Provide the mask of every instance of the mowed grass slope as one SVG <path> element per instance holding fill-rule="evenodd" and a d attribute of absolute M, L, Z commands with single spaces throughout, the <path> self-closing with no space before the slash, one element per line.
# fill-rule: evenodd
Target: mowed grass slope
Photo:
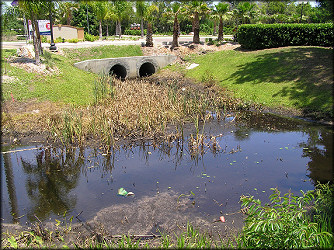
<path fill-rule="evenodd" d="M 137 56 L 143 55 L 139 46 L 100 46 L 102 47 L 80 48 L 71 50 L 71 49 L 64 50 L 65 55 L 50 54 L 47 50 L 41 61 L 53 68 L 57 68 L 58 74 L 45 75 L 34 72 L 28 72 L 23 68 L 12 66 L 3 59 L 16 55 L 16 50 L 2 50 L 2 74 L 18 79 L 11 81 L 2 81 L 2 100 L 11 100 L 11 93 L 15 100 L 23 101 L 30 99 L 35 99 L 38 101 L 46 101 L 59 102 L 67 104 L 80 105 L 86 105 L 92 103 L 94 98 L 93 91 L 94 82 L 97 76 L 96 74 L 80 70 L 73 66 L 74 62 L 90 59 L 96 59 L 112 57 Z"/>
<path fill-rule="evenodd" d="M 186 71 L 186 76 L 193 77 L 199 80 L 203 80 L 212 78 L 216 80 L 219 85 L 233 91 L 235 96 L 249 102 L 253 102 L 270 107 L 279 107 L 296 108 L 308 113 L 314 111 L 333 116 L 333 50 L 329 48 L 315 47 L 288 47 L 284 48 L 280 48 L 252 51 L 231 50 L 212 53 L 190 59 L 191 62 L 200 64 L 196 68 Z"/>

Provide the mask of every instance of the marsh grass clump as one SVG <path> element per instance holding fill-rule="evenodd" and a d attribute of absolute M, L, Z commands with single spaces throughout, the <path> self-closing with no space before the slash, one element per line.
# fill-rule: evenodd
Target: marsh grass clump
<path fill-rule="evenodd" d="M 93 92 L 94 98 L 94 105 L 95 105 L 99 102 L 107 98 L 108 97 L 113 98 L 115 93 L 114 94 L 115 90 L 114 85 L 113 76 L 104 74 L 103 75 L 99 75 L 95 81 L 94 82 Z"/>
<path fill-rule="evenodd" d="M 190 87 L 186 88 L 180 87 L 176 79 L 163 84 L 159 84 L 146 80 L 129 80 L 123 81 L 104 75 L 97 78 L 94 84 L 93 90 L 94 100 L 92 104 L 86 107 L 71 107 L 63 112 L 59 119 L 49 119 L 49 127 L 53 135 L 56 134 L 58 138 L 63 144 L 70 143 L 70 144 L 77 143 L 82 144 L 86 138 L 90 138 L 100 139 L 103 146 L 106 150 L 115 145 L 118 140 L 125 139 L 144 139 L 156 137 L 166 137 L 165 132 L 167 125 L 175 126 L 177 130 L 185 123 L 193 121 L 195 118 L 198 122 L 208 119 L 207 110 L 220 110 L 224 103 L 220 96 L 204 91 L 194 91 Z M 197 140 L 200 139 L 197 131 Z M 182 128 L 179 132 L 183 133 Z"/>

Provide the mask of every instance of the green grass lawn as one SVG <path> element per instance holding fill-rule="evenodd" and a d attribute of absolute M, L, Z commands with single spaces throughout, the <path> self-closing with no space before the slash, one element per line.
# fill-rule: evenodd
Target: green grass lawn
<path fill-rule="evenodd" d="M 287 47 L 267 50 L 249 51 L 248 52 L 235 50 L 223 51 L 208 54 L 188 59 L 192 62 L 200 65 L 192 70 L 186 70 L 186 76 L 192 77 L 202 81 L 208 79 L 215 79 L 219 85 L 233 91 L 235 96 L 249 102 L 253 102 L 265 105 L 271 107 L 282 107 L 295 108 L 307 111 L 318 111 L 332 115 L 333 99 L 333 49 L 317 47 Z"/>
<path fill-rule="evenodd" d="M 64 49 L 65 56 L 45 52 L 44 61 L 51 66 L 56 66 L 59 70 L 60 74 L 44 75 L 37 73 L 28 72 L 24 69 L 12 66 L 3 60 L 9 56 L 16 54 L 16 50 L 2 50 L 2 74 L 19 79 L 11 82 L 2 81 L 2 100 L 11 100 L 11 92 L 15 100 L 25 100 L 35 98 L 39 101 L 49 100 L 55 102 L 70 103 L 76 105 L 87 105 L 93 101 L 93 86 L 96 79 L 96 74 L 80 70 L 73 66 L 74 62 L 90 59 L 98 59 L 112 57 L 138 56 L 142 55 L 142 53 L 139 46 L 102 46 L 98 47 L 71 49 Z"/>

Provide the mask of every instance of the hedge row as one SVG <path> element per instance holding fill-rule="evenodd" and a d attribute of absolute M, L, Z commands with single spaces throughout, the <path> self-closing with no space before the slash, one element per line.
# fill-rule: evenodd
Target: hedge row
<path fill-rule="evenodd" d="M 124 31 L 124 35 L 130 35 L 137 36 L 141 36 L 141 30 L 133 30 L 127 29 Z M 146 35 L 146 29 L 144 29 L 144 35 Z"/>
<path fill-rule="evenodd" d="M 240 25 L 237 32 L 237 40 L 242 48 L 251 49 L 259 49 L 279 47 L 290 46 L 298 46 L 302 45 L 315 46 L 327 46 L 325 47 L 333 46 L 334 40 L 333 23 L 326 23 L 322 24 L 248 24 Z"/>

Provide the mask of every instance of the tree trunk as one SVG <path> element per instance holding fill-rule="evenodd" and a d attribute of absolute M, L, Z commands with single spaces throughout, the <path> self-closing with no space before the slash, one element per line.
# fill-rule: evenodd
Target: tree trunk
<path fill-rule="evenodd" d="M 35 22 L 35 26 L 36 38 L 39 54 L 43 55 L 41 54 L 43 54 L 43 49 L 42 47 L 40 34 L 39 29 L 38 22 L 36 18 L 34 21 Z"/>
<path fill-rule="evenodd" d="M 216 20 L 214 20 L 214 25 L 213 32 L 213 36 L 217 35 L 216 34 Z"/>
<path fill-rule="evenodd" d="M 116 34 L 114 35 L 119 36 L 120 39 L 121 37 L 121 23 L 118 19 L 116 22 Z"/>
<path fill-rule="evenodd" d="M 153 43 L 152 32 L 152 24 L 149 22 L 148 21 L 147 27 L 147 31 L 146 42 L 146 46 L 149 47 L 153 47 Z"/>
<path fill-rule="evenodd" d="M 109 34 L 108 27 L 108 23 L 107 22 L 106 29 L 106 35 L 108 38 Z"/>
<path fill-rule="evenodd" d="M 99 39 L 102 40 L 102 20 L 99 20 Z"/>
<path fill-rule="evenodd" d="M 35 63 L 36 65 L 40 65 L 40 55 L 38 45 L 37 39 L 35 35 L 36 27 L 36 22 L 38 21 L 32 20 L 32 24 L 33 30 L 32 34 L 33 38 L 33 42 L 35 55 Z"/>
<path fill-rule="evenodd" d="M 141 38 L 145 37 L 144 36 L 144 25 L 143 18 L 141 18 Z"/>
<path fill-rule="evenodd" d="M 119 38 L 121 38 L 122 32 L 121 26 L 121 22 L 119 19 Z"/>
<path fill-rule="evenodd" d="M 67 17 L 66 21 L 68 26 L 69 25 L 71 24 L 71 15 L 70 13 Z"/>
<path fill-rule="evenodd" d="M 199 15 L 196 11 L 194 14 L 194 28 L 193 43 L 198 44 L 200 43 L 199 30 Z"/>
<path fill-rule="evenodd" d="M 220 16 L 219 19 L 219 26 L 218 35 L 218 39 L 216 40 L 221 41 L 223 40 L 223 23 L 222 16 Z"/>
<path fill-rule="evenodd" d="M 179 25 L 177 17 L 177 15 L 175 15 L 173 29 L 173 37 L 172 46 L 171 46 L 172 48 L 180 46 L 178 44 L 179 29 Z"/>

